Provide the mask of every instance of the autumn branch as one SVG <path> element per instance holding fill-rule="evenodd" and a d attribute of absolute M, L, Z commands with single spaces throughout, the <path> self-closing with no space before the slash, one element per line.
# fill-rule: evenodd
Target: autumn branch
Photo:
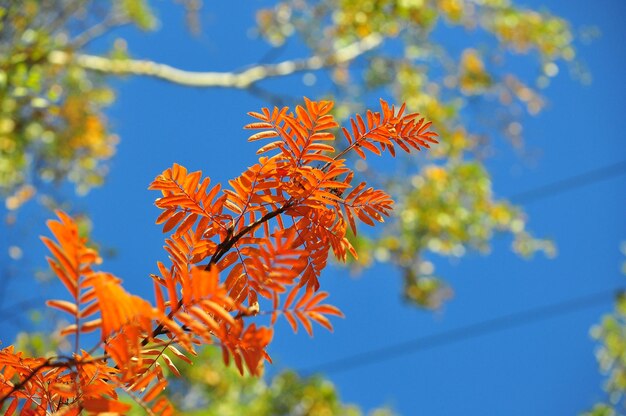
<path fill-rule="evenodd" d="M 103 356 L 93 357 L 88 360 L 79 360 L 73 357 L 65 357 L 61 356 L 57 357 L 51 357 L 47 359 L 40 365 L 31 369 L 31 372 L 22 380 L 12 386 L 11 390 L 0 398 L 0 408 L 4 405 L 5 401 L 11 397 L 16 392 L 21 389 L 31 380 L 41 372 L 49 368 L 64 368 L 69 369 L 74 367 L 78 368 L 80 366 L 102 361 L 110 358 L 106 355 L 101 355 Z"/>
<path fill-rule="evenodd" d="M 289 60 L 274 64 L 258 65 L 239 72 L 196 72 L 183 70 L 164 64 L 148 60 L 122 59 L 115 59 L 94 55 L 78 53 L 74 54 L 57 50 L 49 54 L 48 59 L 52 64 L 61 65 L 67 65 L 73 63 L 85 69 L 105 73 L 121 75 L 140 75 L 153 77 L 177 84 L 195 87 L 247 88 L 259 81 L 267 78 L 285 76 L 299 72 L 316 70 L 349 62 L 380 45 L 383 39 L 379 34 L 371 34 L 358 41 L 337 49 L 333 52 L 324 56 L 317 55 L 303 59 Z"/>
<path fill-rule="evenodd" d="M 258 220 L 250 224 L 237 233 L 231 236 L 218 245 L 215 253 L 205 267 L 206 271 L 210 270 L 211 266 L 217 263 L 237 242 L 240 239 L 244 236 L 257 228 L 264 223 L 272 219 L 285 212 L 285 211 L 293 206 L 293 202 L 289 200 L 286 204 L 279 208 L 266 214 Z"/>

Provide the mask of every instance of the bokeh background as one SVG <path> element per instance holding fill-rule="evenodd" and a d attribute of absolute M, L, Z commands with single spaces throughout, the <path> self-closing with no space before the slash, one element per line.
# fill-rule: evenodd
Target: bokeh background
<path fill-rule="evenodd" d="M 625 287 L 620 247 L 626 239 L 626 150 L 622 128 L 625 104 L 626 3 L 619 1 L 522 1 L 520 5 L 553 13 L 569 22 L 577 57 L 571 61 L 555 60 L 558 74 L 536 50 L 524 55 L 514 52 L 495 71 L 513 70 L 521 79 L 536 80 L 549 73 L 549 86 L 541 89 L 541 113 L 525 107 L 500 129 L 500 106 L 475 94 L 466 94 L 459 115 L 467 128 L 491 136 L 477 157 L 489 172 L 494 195 L 524 207 L 525 229 L 556 244 L 556 257 L 537 253 L 528 260 L 511 252 L 512 233 L 495 234 L 488 253 L 469 248 L 458 257 L 425 250 L 418 266 L 426 273 L 444 277 L 452 297 L 427 309 L 406 298 L 406 270 L 379 260 L 367 267 L 331 266 L 323 276 L 322 285 L 347 318 L 334 321 L 334 334 L 318 330 L 312 339 L 304 333 L 292 334 L 285 322 L 279 324 L 270 352 L 275 364 L 266 366 L 268 377 L 290 367 L 305 375 L 320 372 L 337 386 L 343 401 L 357 404 L 366 411 L 386 405 L 400 414 L 566 415 L 582 413 L 607 398 L 595 353 L 598 347 L 589 330 L 614 308 L 615 294 Z M 146 189 L 154 177 L 174 162 L 209 175 L 214 182 L 226 182 L 255 161 L 256 143 L 248 143 L 241 127 L 248 122 L 247 111 L 257 111 L 280 96 L 289 104 L 303 95 L 316 99 L 329 96 L 338 74 L 318 70 L 264 81 L 262 91 L 209 88 L 188 88 L 147 77 L 114 77 L 107 81 L 118 97 L 104 112 L 110 130 L 121 138 L 103 186 L 92 189 L 86 197 L 74 196 L 73 185 L 44 186 L 60 200 L 69 201 L 76 212 L 85 212 L 93 226 L 91 235 L 107 255 L 104 268 L 123 278 L 128 291 L 148 297 L 153 295 L 148 274 L 156 271 L 156 261 L 164 259 L 161 228 L 153 223 L 158 213 L 153 204 L 156 195 Z M 164 1 L 152 5 L 159 29 L 147 33 L 133 26 L 113 29 L 84 48 L 90 53 L 108 53 L 114 43 L 135 58 L 147 58 L 189 70 L 233 71 L 263 60 L 268 63 L 311 55 L 304 38 L 292 37 L 275 49 L 258 34 L 257 9 L 274 7 L 270 2 L 206 2 L 197 15 L 203 29 L 199 35 L 190 35 L 184 6 Z M 0 340 L 7 346 L 19 332 L 52 327 L 56 318 L 35 304 L 62 291 L 57 283 L 39 284 L 33 276 L 45 274 L 44 251 L 36 236 L 45 233 L 44 220 L 52 215 L 33 200 L 13 211 L 8 202 L 1 213 L 9 219 L 0 232 L 3 274 Z M 498 43 L 481 29 L 467 31 L 441 19 L 430 36 L 459 62 L 469 46 L 477 49 L 486 62 Z M 408 184 L 427 160 L 388 159 L 368 165 L 365 175 L 381 172 Z M 337 92 L 342 99 L 376 108 L 378 95 L 392 100 L 390 86 L 366 93 Z M 513 133 L 523 128 L 523 146 L 501 132 L 513 124 Z M 392 56 L 397 52 L 398 42 L 384 41 L 378 52 Z M 384 261 L 390 254 L 381 247 L 370 256 Z M 392 67 L 388 76 L 399 76 Z"/>

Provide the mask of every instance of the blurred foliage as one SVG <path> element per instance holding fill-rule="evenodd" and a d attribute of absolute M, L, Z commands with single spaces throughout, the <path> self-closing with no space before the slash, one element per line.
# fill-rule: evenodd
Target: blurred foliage
<path fill-rule="evenodd" d="M 593 409 L 586 413 L 584 413 L 584 416 L 619 416 L 619 415 L 612 406 L 604 403 L 597 403 L 593 408 Z"/>
<path fill-rule="evenodd" d="M 72 348 L 69 344 L 66 338 L 60 335 L 60 331 L 61 327 L 59 327 L 59 331 L 55 331 L 50 334 L 39 332 L 32 332 L 30 333 L 22 332 L 18 334 L 14 345 L 17 351 L 24 352 L 27 356 L 50 357 L 56 356 L 59 351 L 70 352 Z"/>
<path fill-rule="evenodd" d="M 572 39 L 568 23 L 564 20 L 548 13 L 519 7 L 508 0 L 327 0 L 317 1 L 294 0 L 279 2 L 274 8 L 258 11 L 258 22 L 263 35 L 274 44 L 279 45 L 296 32 L 311 35 L 310 31 L 320 22 L 325 36 L 337 43 L 342 43 L 376 33 L 389 37 L 396 37 L 406 35 L 429 36 L 441 19 L 453 26 L 460 26 L 469 30 L 480 28 L 497 37 L 503 46 L 520 53 L 535 49 L 546 59 L 564 58 L 569 59 L 574 58 L 574 51 L 571 45 Z M 320 47 L 321 41 L 310 44 Z"/>
<path fill-rule="evenodd" d="M 391 262 L 402 267 L 404 272 L 405 295 L 409 300 L 434 309 L 451 294 L 451 289 L 435 276 L 433 263 L 420 258 L 420 253 L 430 252 L 441 256 L 462 257 L 469 248 L 485 253 L 489 251 L 490 242 L 496 232 L 507 232 L 513 235 L 513 243 L 516 252 L 527 258 L 540 249 L 550 256 L 554 255 L 554 248 L 551 242 L 532 238 L 525 229 L 525 223 L 519 209 L 505 201 L 494 199 L 488 174 L 483 165 L 475 161 L 464 161 L 443 167 L 432 164 L 427 165 L 411 178 L 409 183 L 396 184 L 402 188 L 395 193 L 402 195 L 401 204 L 396 208 L 398 220 L 386 228 L 383 234 L 375 239 L 358 237 L 355 241 L 361 264 L 368 264 L 374 259 L 383 262 Z"/>
<path fill-rule="evenodd" d="M 602 317 L 601 322 L 591 328 L 591 336 L 600 343 L 596 351 L 596 356 L 602 373 L 606 374 L 607 379 L 604 387 L 608 395 L 608 403 L 597 403 L 585 416 L 616 416 L 626 413 L 626 293 L 620 293 L 617 297 L 615 307 L 613 312 Z M 621 253 L 626 257 L 626 241 L 621 246 Z M 622 265 L 622 273 L 626 275 L 626 260 Z"/>
<path fill-rule="evenodd" d="M 302 378 L 292 371 L 280 372 L 267 382 L 260 378 L 242 376 L 232 367 L 224 368 L 219 348 L 208 347 L 202 350 L 190 366 L 178 361 L 174 362 L 181 372 L 181 377 L 177 377 L 170 373 L 169 397 L 178 410 L 178 414 L 193 416 L 251 415 L 260 416 L 299 415 L 322 416 L 357 416 L 363 414 L 357 406 L 342 403 L 337 391 L 332 383 L 318 376 Z M 389 416 L 393 414 L 387 409 L 378 409 L 370 413 L 373 416 Z"/>
<path fill-rule="evenodd" d="M 522 122 L 526 114 L 536 115 L 545 105 L 540 92 L 559 71 L 559 64 L 574 60 L 573 38 L 567 21 L 543 11 L 520 7 L 507 0 L 294 0 L 279 2 L 275 7 L 258 11 L 257 18 L 260 33 L 272 44 L 280 45 L 298 34 L 315 52 L 322 53 L 373 33 L 384 34 L 387 47 L 385 52 L 369 54 L 361 71 L 346 67 L 337 67 L 332 75 L 339 92 L 335 96 L 343 94 L 345 106 L 338 109 L 339 115 L 351 113 L 365 97 L 391 92 L 397 102 L 406 102 L 409 110 L 420 112 L 433 121 L 442 141 L 425 157 L 409 163 L 407 171 L 386 179 L 394 185 L 394 198 L 398 203 L 396 219 L 381 236 L 359 237 L 355 242 L 359 249 L 361 266 L 376 260 L 392 262 L 403 270 L 406 298 L 420 306 L 437 308 L 452 292 L 442 279 L 434 274 L 433 263 L 424 259 L 432 255 L 461 258 L 469 249 L 487 252 L 495 233 L 509 233 L 512 237 L 512 250 L 524 257 L 529 257 L 539 250 L 552 257 L 556 249 L 550 241 L 533 238 L 527 230 L 527 222 L 522 210 L 505 200 L 495 199 L 484 158 L 489 154 L 491 139 L 505 136 L 518 151 L 523 151 Z M 513 55 L 524 55 L 540 69 L 537 79 L 525 80 L 515 72 L 516 65 L 507 64 L 507 58 L 518 59 Z M 469 103 L 487 115 L 481 119 L 466 112 Z M 380 177 L 380 173 L 361 163 L 362 174 Z M 447 45 L 444 36 L 457 36 L 460 45 Z M 443 35 L 442 30 L 455 31 L 456 35 Z"/>
<path fill-rule="evenodd" d="M 101 75 L 88 72 L 74 64 L 58 65 L 51 62 L 49 57 L 53 51 L 73 52 L 85 46 L 102 27 L 131 22 L 146 30 L 154 25 L 154 19 L 145 1 L 131 0 L 119 0 L 108 3 L 73 0 L 26 0 L 3 2 L 0 6 L 0 194 L 5 197 L 6 209 L 14 210 L 34 196 L 35 190 L 41 188 L 43 183 L 58 182 L 68 179 L 76 184 L 76 190 L 82 194 L 94 186 L 101 184 L 107 171 L 107 161 L 114 155 L 118 138 L 109 132 L 103 109 L 115 99 L 114 94 Z M 123 57 L 124 42 L 117 42 L 110 53 L 114 56 Z"/>
<path fill-rule="evenodd" d="M 342 403 L 337 390 L 331 382 L 319 376 L 302 378 L 292 371 L 279 372 L 268 383 L 262 378 L 252 377 L 246 374 L 242 377 L 234 366 L 227 367 L 223 365 L 220 348 L 210 346 L 201 350 L 190 366 L 179 359 L 173 358 L 174 364 L 181 373 L 180 377 L 173 374 L 166 364 L 161 364 L 163 371 L 169 379 L 168 396 L 177 409 L 177 414 L 191 416 L 234 416 L 243 415 L 266 416 L 295 416 L 299 415 L 316 416 L 359 416 L 364 413 L 355 405 Z M 53 356 L 60 351 L 70 352 L 72 348 L 63 337 L 36 332 L 32 333 L 21 332 L 18 336 L 15 344 L 16 350 L 25 352 L 31 356 Z M 136 404 L 129 396 L 126 401 L 134 406 L 128 415 L 145 415 L 145 409 Z M 379 408 L 367 413 L 372 416 L 391 416 L 395 414 L 388 408 Z"/>

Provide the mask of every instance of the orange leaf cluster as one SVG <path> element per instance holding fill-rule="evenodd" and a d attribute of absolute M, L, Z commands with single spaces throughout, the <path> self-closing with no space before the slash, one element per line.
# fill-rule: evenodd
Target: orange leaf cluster
<path fill-rule="evenodd" d="M 328 315 L 343 316 L 336 307 L 323 303 L 329 294 L 320 290 L 319 278 L 331 251 L 339 261 L 356 252 L 345 237 L 348 225 L 356 233 L 355 218 L 371 226 L 389 214 L 393 201 L 385 192 L 367 186 L 365 182 L 353 185 L 353 173 L 343 156 L 352 151 L 364 158 L 367 151 L 378 155 L 387 150 L 393 154 L 396 145 L 408 152 L 435 143 L 436 134 L 428 130 L 429 125 L 416 114 L 404 115 L 404 105 L 398 111 L 383 101 L 381 112 L 369 112 L 350 121 L 351 129 L 342 129 L 348 143 L 341 153 L 334 149 L 336 123 L 331 113 L 331 101 L 306 101 L 292 112 L 285 108 L 248 113 L 258 121 L 244 127 L 257 131 L 248 140 L 272 140 L 259 149 L 260 160 L 232 181 L 226 189 L 176 164 L 155 178 L 148 188 L 162 192 L 155 204 L 163 211 L 157 221 L 168 235 L 164 246 L 170 261 L 157 263 L 158 273 L 152 275 L 155 297 L 154 304 L 125 292 L 118 277 L 95 269 L 101 258 L 79 235 L 73 219 L 58 211 L 59 220 L 48 223 L 55 239 L 41 238 L 52 254 L 48 264 L 69 292 L 69 300 L 49 300 L 47 304 L 70 315 L 73 322 L 61 332 L 75 340 L 75 352 L 71 357 L 27 358 L 10 347 L 0 351 L 0 393 L 6 414 L 33 414 L 124 413 L 129 407 L 117 398 L 122 391 L 145 408 L 148 414 L 173 415 L 172 407 L 162 393 L 167 384 L 163 369 L 179 374 L 170 357 L 175 356 L 187 362 L 198 346 L 211 344 L 221 348 L 226 365 L 232 360 L 241 373 L 260 374 L 264 360 L 271 361 L 266 349 L 272 339 L 275 321 L 282 315 L 295 332 L 301 326 L 312 336 L 314 322 L 332 331 Z M 81 350 L 81 334 L 96 332 L 98 341 L 89 351 Z M 257 325 L 262 315 L 268 315 L 268 326 Z"/>

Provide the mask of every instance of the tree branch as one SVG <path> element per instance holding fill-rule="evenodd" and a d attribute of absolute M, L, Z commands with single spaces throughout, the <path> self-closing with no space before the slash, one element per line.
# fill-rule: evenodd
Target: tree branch
<path fill-rule="evenodd" d="M 73 367 L 79 368 L 79 366 L 105 360 L 109 357 L 106 355 L 96 357 L 92 357 L 91 359 L 82 361 L 72 357 L 65 357 L 61 356 L 57 357 L 51 357 L 47 359 L 40 365 L 32 369 L 30 373 L 24 379 L 13 385 L 10 391 L 0 398 L 0 408 L 4 405 L 5 401 L 11 397 L 13 393 L 21 389 L 32 379 L 42 371 L 48 368 L 65 368 L 69 369 Z M 57 362 L 54 362 L 55 359 L 61 359 Z M 8 386 L 7 380 L 3 383 Z"/>
<path fill-rule="evenodd" d="M 106 33 L 110 29 L 117 26 L 122 26 L 131 22 L 131 20 L 126 16 L 113 13 L 105 19 L 97 23 L 76 36 L 69 42 L 72 47 L 77 49 L 85 46 L 92 41 Z"/>
<path fill-rule="evenodd" d="M 314 56 L 303 59 L 289 60 L 274 64 L 257 65 L 239 72 L 195 72 L 182 70 L 168 65 L 146 60 L 122 59 L 113 59 L 105 57 L 80 53 L 74 54 L 63 51 L 52 51 L 47 59 L 53 64 L 62 65 L 73 63 L 86 69 L 105 73 L 123 75 L 140 75 L 153 77 L 177 84 L 196 87 L 247 88 L 251 85 L 266 78 L 284 76 L 299 72 L 319 69 L 350 62 L 366 52 L 375 48 L 382 43 L 383 37 L 377 34 L 372 34 L 359 41 L 338 49 L 326 56 Z"/>
<path fill-rule="evenodd" d="M 240 230 L 237 234 L 234 234 L 227 238 L 218 245 L 215 252 L 208 263 L 204 268 L 206 271 L 210 271 L 211 266 L 216 264 L 241 238 L 264 223 L 283 213 L 294 205 L 293 201 L 288 201 L 286 204 L 273 211 L 269 212 L 259 219 Z"/>
<path fill-rule="evenodd" d="M 216 251 L 211 258 L 208 264 L 204 266 L 204 270 L 209 271 L 213 265 L 215 265 L 234 245 L 242 237 L 262 224 L 285 212 L 288 209 L 293 206 L 293 202 L 287 202 L 286 204 L 279 208 L 266 214 L 258 220 L 245 227 L 236 234 L 232 234 L 216 247 Z M 152 332 L 149 336 L 147 336 L 142 340 L 141 345 L 146 346 L 151 338 L 153 338 L 164 333 L 165 324 L 162 321 Z M 177 311 L 183 306 L 183 301 L 181 298 L 175 308 L 172 306 L 167 318 L 172 319 Z"/>

